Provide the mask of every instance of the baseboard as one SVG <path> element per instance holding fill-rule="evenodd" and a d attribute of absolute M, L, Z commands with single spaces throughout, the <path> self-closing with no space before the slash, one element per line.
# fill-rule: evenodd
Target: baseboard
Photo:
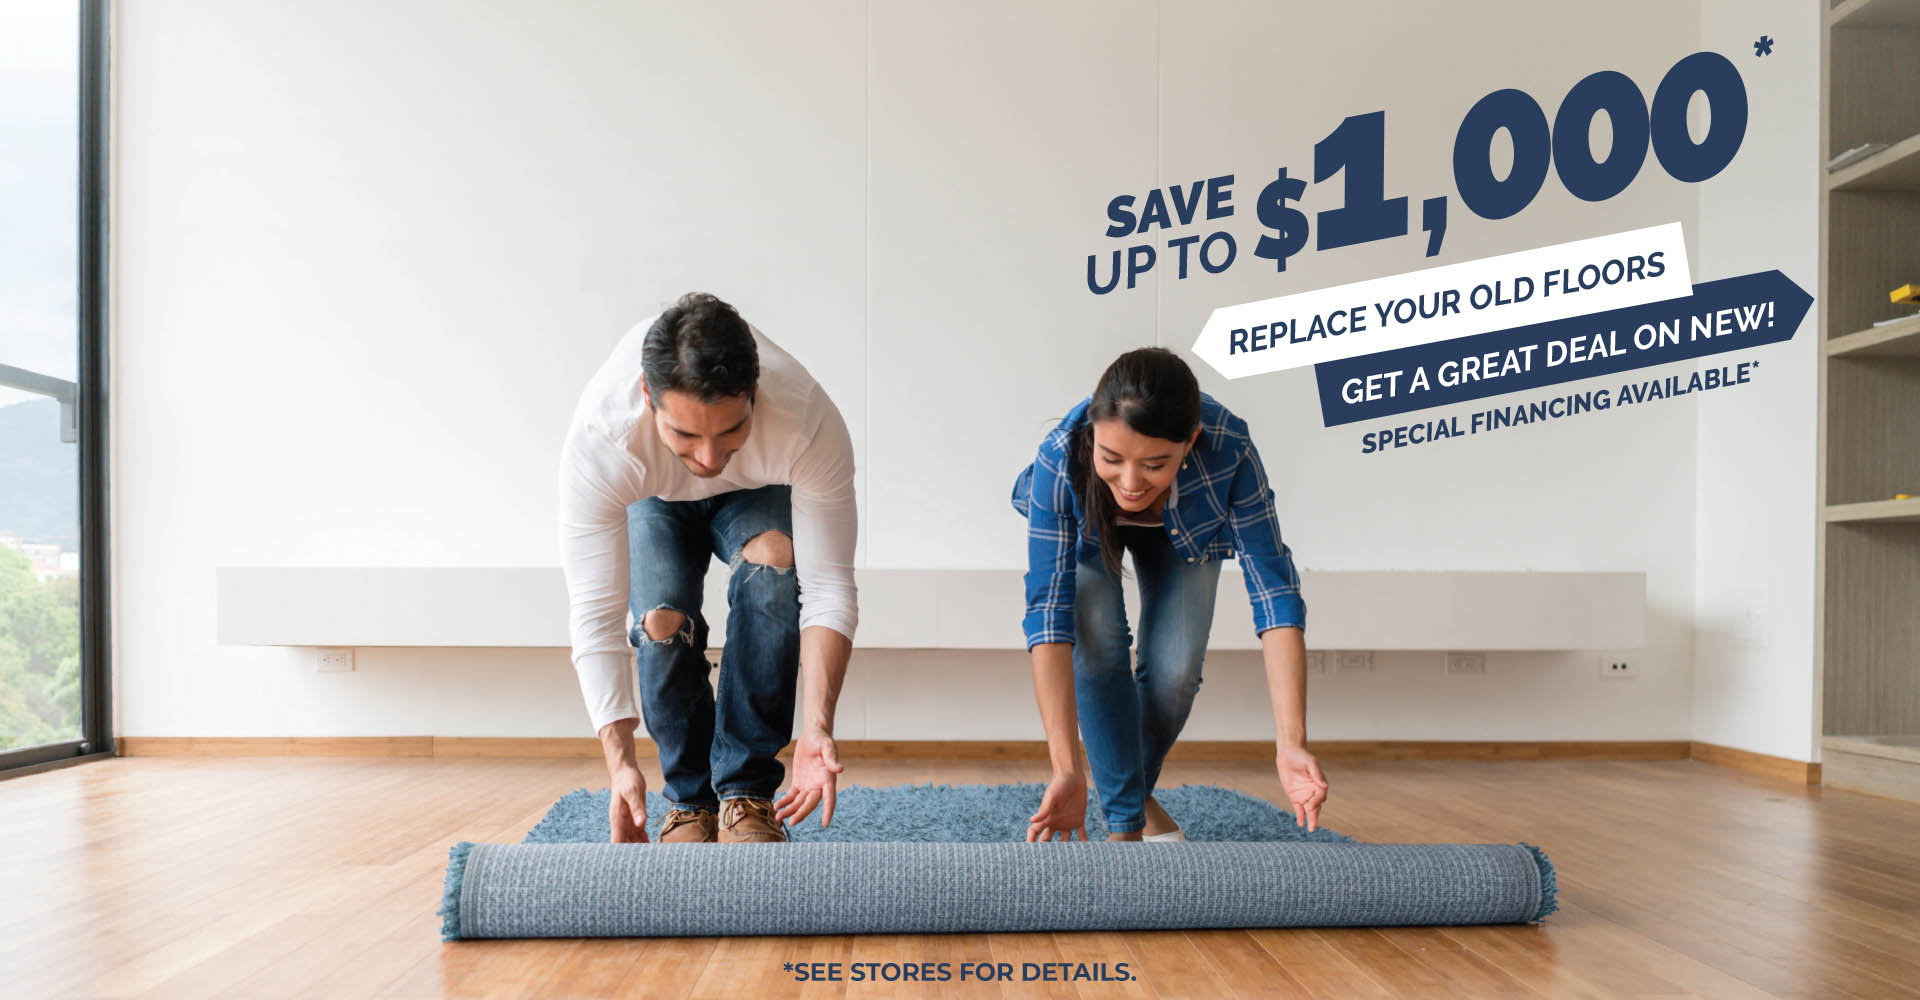
<path fill-rule="evenodd" d="M 1821 783 L 1821 764 L 1764 754 L 1705 742 L 1692 741 L 1688 755 L 1693 759 L 1804 785 L 1816 785 Z"/>
<path fill-rule="evenodd" d="M 492 738 L 419 736 L 415 737 L 120 737 L 118 745 L 121 756 L 279 756 L 497 758 L 600 758 L 600 743 L 593 738 Z M 1347 760 L 1666 760 L 1699 756 L 1686 741 L 1316 741 L 1309 745 L 1317 756 Z M 974 760 L 1046 760 L 1044 741 L 886 740 L 846 739 L 837 743 L 842 757 L 851 759 L 914 758 Z M 1168 758 L 1178 761 L 1270 761 L 1275 753 L 1271 741 L 1224 741 L 1192 740 L 1175 744 Z M 638 739 L 635 746 L 640 757 L 658 756 L 651 740 Z"/>
<path fill-rule="evenodd" d="M 1392 760 L 1477 760 L 1500 761 L 1542 760 L 1675 760 L 1688 758 L 1687 741 L 1362 741 L 1311 741 L 1308 747 L 1318 756 L 1339 759 Z M 1255 742 L 1248 745 L 1260 748 L 1259 758 L 1273 757 L 1273 743 Z M 1173 756 L 1177 757 L 1180 746 L 1176 744 Z"/>
<path fill-rule="evenodd" d="M 420 736 L 407 737 L 119 737 L 119 756 L 288 756 L 351 757 L 447 757 L 600 758 L 600 743 L 593 738 L 471 738 Z M 657 756 L 650 740 L 636 740 L 636 749 L 641 756 Z"/>
<path fill-rule="evenodd" d="M 1315 741 L 1309 746 L 1318 757 L 1340 760 L 1474 760 L 1497 761 L 1548 760 L 1655 760 L 1692 759 L 1799 784 L 1819 785 L 1822 765 L 1696 741 L 1404 741 Z M 412 737 L 121 737 L 118 741 L 119 756 L 287 756 L 485 758 L 601 758 L 599 741 L 589 738 Z M 847 739 L 837 743 L 843 759 L 1043 760 L 1048 758 L 1044 741 L 884 740 Z M 1174 745 L 1170 760 L 1201 762 L 1267 761 L 1275 754 L 1272 742 L 1191 740 Z M 658 757 L 651 740 L 636 740 L 639 757 Z"/>
<path fill-rule="evenodd" d="M 118 756 L 219 756 L 434 757 L 434 737 L 122 737 L 117 740 Z"/>

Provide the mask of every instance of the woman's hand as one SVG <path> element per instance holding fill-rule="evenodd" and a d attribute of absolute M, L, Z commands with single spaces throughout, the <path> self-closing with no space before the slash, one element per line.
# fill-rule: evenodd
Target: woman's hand
<path fill-rule="evenodd" d="M 1058 833 L 1070 842 L 1075 831 L 1086 841 L 1085 820 L 1087 789 L 1078 740 L 1071 643 L 1037 643 L 1031 648 L 1036 698 L 1046 738 L 1053 776 L 1046 789 L 1039 809 L 1030 819 L 1027 842 L 1049 841 Z"/>
<path fill-rule="evenodd" d="M 1063 835 L 1063 839 L 1071 841 L 1076 831 L 1083 842 L 1088 839 L 1084 824 L 1087 795 L 1086 778 L 1077 770 L 1055 772 L 1044 793 L 1039 810 L 1030 819 L 1030 826 L 1026 838 L 1027 842 L 1050 841 L 1057 834 Z"/>
<path fill-rule="evenodd" d="M 1303 747 L 1283 747 L 1277 754 L 1276 761 L 1279 778 L 1295 813 L 1296 822 L 1309 833 L 1317 828 L 1319 808 L 1327 797 L 1328 784 L 1315 757 Z"/>

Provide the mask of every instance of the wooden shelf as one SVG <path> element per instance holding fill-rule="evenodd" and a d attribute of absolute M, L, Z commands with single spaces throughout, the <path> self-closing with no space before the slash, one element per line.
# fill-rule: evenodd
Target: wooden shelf
<path fill-rule="evenodd" d="M 1824 345 L 1826 356 L 1887 357 L 1920 357 L 1920 314 L 1902 320 L 1833 338 Z"/>
<path fill-rule="evenodd" d="M 1831 7 L 1827 15 L 1828 24 L 1836 28 L 1884 27 L 1907 28 L 1920 28 L 1920 3 L 1915 0 L 1847 0 Z"/>
<path fill-rule="evenodd" d="M 1873 501 L 1827 505 L 1823 513 L 1823 520 L 1828 523 L 1873 521 L 1878 522 L 1897 522 L 1920 521 L 1920 496 L 1911 499 L 1901 500 L 1892 499 Z"/>
<path fill-rule="evenodd" d="M 1843 191 L 1905 191 L 1920 192 L 1920 134 L 1907 138 L 1858 162 L 1827 175 L 1828 190 Z"/>

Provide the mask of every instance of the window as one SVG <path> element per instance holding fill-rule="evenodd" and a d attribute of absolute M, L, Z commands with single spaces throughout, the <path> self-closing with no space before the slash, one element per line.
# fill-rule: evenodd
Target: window
<path fill-rule="evenodd" d="M 105 0 L 12 0 L 0 16 L 0 315 L 0 773 L 108 752 L 105 543 L 104 322 Z"/>

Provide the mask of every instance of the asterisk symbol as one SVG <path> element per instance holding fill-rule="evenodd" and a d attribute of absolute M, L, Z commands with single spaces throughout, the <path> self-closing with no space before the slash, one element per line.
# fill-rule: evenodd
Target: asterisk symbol
<path fill-rule="evenodd" d="M 1762 35 L 1759 40 L 1753 43 L 1756 51 L 1756 57 L 1762 57 L 1770 54 L 1772 50 L 1773 40 L 1768 36 Z"/>
<path fill-rule="evenodd" d="M 794 968 L 793 962 L 786 962 L 783 967 L 783 971 L 792 972 Z"/>

